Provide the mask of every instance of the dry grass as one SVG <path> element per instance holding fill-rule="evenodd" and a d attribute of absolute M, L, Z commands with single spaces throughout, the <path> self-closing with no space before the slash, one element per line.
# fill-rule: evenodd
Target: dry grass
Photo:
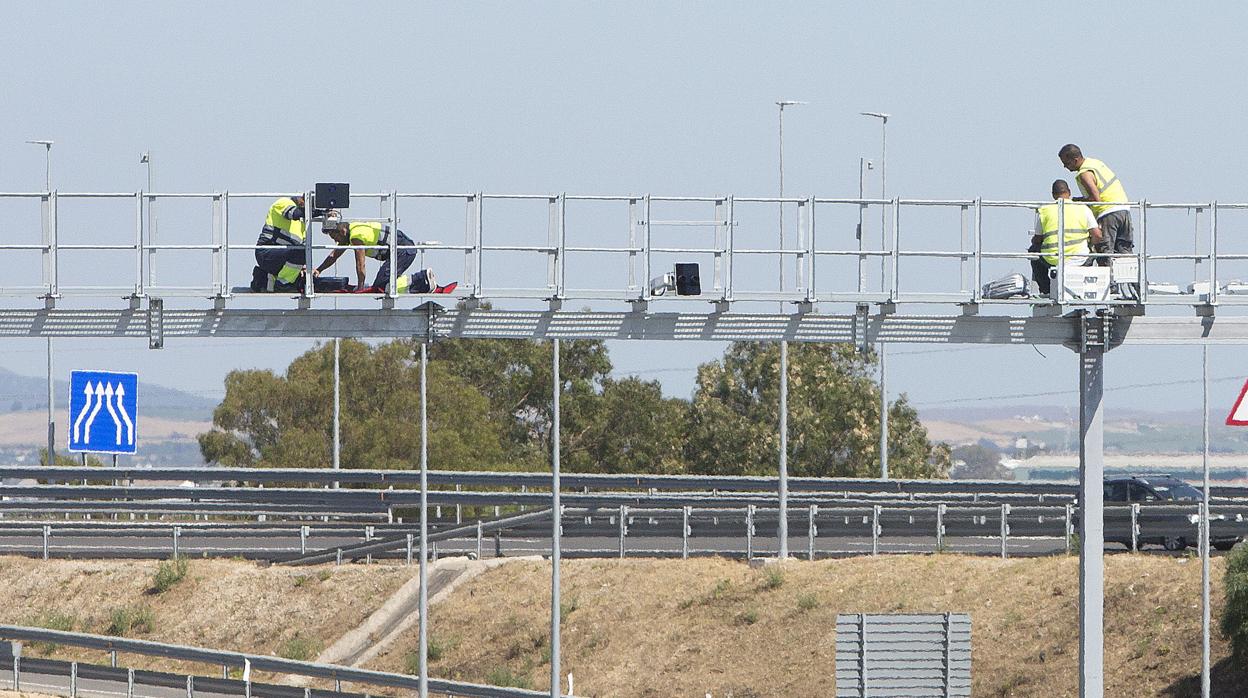
<path fill-rule="evenodd" d="M 1066 557 L 1012 560 L 941 555 L 868 558 L 786 564 L 781 585 L 772 573 L 727 560 L 667 561 L 565 561 L 563 584 L 565 599 L 576 598 L 576 609 L 564 615 L 562 669 L 575 675 L 578 696 L 831 696 L 834 670 L 835 615 L 847 612 L 971 612 L 974 630 L 974 695 L 1050 697 L 1077 695 L 1078 560 Z M 1157 556 L 1112 555 L 1107 560 L 1106 613 L 1107 696 L 1191 696 L 1191 678 L 1200 671 L 1199 563 L 1195 560 Z M 444 648 L 430 669 L 434 676 L 474 681 L 507 674 L 540 689 L 549 681 L 549 565 L 522 563 L 497 568 L 468 583 L 431 613 L 431 637 Z M 402 671 L 417 643 L 414 631 L 371 664 L 372 668 Z M 1214 560 L 1215 664 L 1226 657 L 1229 649 L 1216 635 L 1222 564 Z M 1244 695 L 1239 677 L 1223 671 L 1215 683 L 1215 695 Z"/>
<path fill-rule="evenodd" d="M 1077 559 L 1067 557 L 1015 560 L 942 555 L 868 558 L 785 564 L 782 575 L 726 560 L 577 560 L 565 562 L 562 667 L 575 674 L 578 696 L 830 696 L 834 669 L 835 615 L 844 612 L 970 612 L 974 623 L 974 695 L 1054 697 L 1077 695 Z M 192 561 L 186 579 L 162 594 L 148 593 L 157 562 L 50 561 L 0 557 L 0 623 L 53 622 L 89 632 L 104 632 L 115 609 L 144 607 L 151 610 L 151 630 L 132 632 L 137 637 L 266 654 L 305 654 L 356 626 L 415 572 L 389 566 L 306 569 L 268 568 L 235 561 Z M 1106 696 L 1198 696 L 1200 564 L 1194 559 L 1120 554 L 1106 558 Z M 433 610 L 431 620 L 432 674 L 440 677 L 544 687 L 549 677 L 549 564 L 520 562 L 498 568 L 468 582 Z M 1215 696 L 1248 695 L 1241 670 L 1231 669 L 1227 647 L 1214 631 Z M 414 663 L 415 628 L 369 666 L 402 672 Z M 104 655 L 61 648 L 34 649 L 37 654 L 104 662 Z M 124 665 L 203 671 L 167 661 L 122 657 Z M 1214 560 L 1214 622 L 1221 604 L 1222 561 Z"/>
<path fill-rule="evenodd" d="M 126 635 L 137 638 L 263 654 L 291 653 L 291 647 L 324 646 L 361 622 L 415 573 L 415 569 L 391 566 L 349 566 L 314 569 L 259 566 L 253 563 L 227 560 L 191 560 L 184 580 L 160 594 L 150 592 L 158 561 L 45 561 L 15 557 L 0 558 L 0 586 L 5 601 L 0 604 L 0 623 L 41 624 L 48 619 L 72 619 L 76 631 L 106 634 L 117 617 L 141 608 L 150 611 L 150 630 L 136 625 Z M 79 658 L 99 662 L 104 655 L 62 647 L 45 649 L 37 654 L 59 658 Z M 170 660 L 123 658 L 134 666 L 171 669 L 184 667 Z"/>

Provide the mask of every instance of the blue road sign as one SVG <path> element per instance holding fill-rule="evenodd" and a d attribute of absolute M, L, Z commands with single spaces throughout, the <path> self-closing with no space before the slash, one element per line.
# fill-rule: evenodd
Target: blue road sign
<path fill-rule="evenodd" d="M 102 371 L 72 371 L 70 384 L 69 451 L 77 452 L 132 454 L 136 453 L 138 419 L 137 408 L 137 374 Z"/>

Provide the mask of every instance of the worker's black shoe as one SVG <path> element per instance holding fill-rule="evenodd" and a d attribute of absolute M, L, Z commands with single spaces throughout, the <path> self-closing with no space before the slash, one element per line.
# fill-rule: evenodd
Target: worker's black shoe
<path fill-rule="evenodd" d="M 250 291 L 258 293 L 267 291 L 268 273 L 257 266 L 253 268 L 253 275 L 250 284 Z"/>

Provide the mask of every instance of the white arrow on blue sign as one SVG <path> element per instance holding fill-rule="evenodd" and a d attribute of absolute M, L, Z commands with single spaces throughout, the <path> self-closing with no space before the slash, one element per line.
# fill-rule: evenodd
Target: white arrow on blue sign
<path fill-rule="evenodd" d="M 137 374 L 102 371 L 72 371 L 70 384 L 69 451 L 76 452 L 135 454 L 137 441 Z"/>

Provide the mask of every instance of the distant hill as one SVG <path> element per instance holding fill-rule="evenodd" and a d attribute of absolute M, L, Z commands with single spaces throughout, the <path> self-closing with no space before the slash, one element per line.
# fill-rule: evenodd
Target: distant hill
<path fill-rule="evenodd" d="M 1011 448 L 1019 437 L 1025 437 L 1034 445 L 1040 445 L 1050 452 L 1072 452 L 1078 449 L 1078 410 L 1052 405 L 1001 405 L 993 407 L 925 408 L 918 411 L 932 441 L 944 441 L 954 445 L 989 441 L 1003 448 Z M 1197 410 L 1155 411 L 1115 409 L 1106 413 L 1104 423 L 1106 451 L 1127 454 L 1174 454 L 1200 452 L 1202 446 L 1201 413 Z M 1211 414 L 1210 422 L 1211 452 L 1226 454 L 1248 454 L 1248 429 L 1224 426 L 1221 415 Z"/>
<path fill-rule="evenodd" d="M 218 401 L 182 391 L 142 382 L 140 386 L 141 413 L 145 416 L 187 421 L 209 421 Z M 0 367 L 0 413 L 47 409 L 47 384 L 45 378 L 24 376 Z M 67 403 L 69 392 L 68 381 L 56 380 L 54 389 L 56 405 L 62 409 Z"/>

